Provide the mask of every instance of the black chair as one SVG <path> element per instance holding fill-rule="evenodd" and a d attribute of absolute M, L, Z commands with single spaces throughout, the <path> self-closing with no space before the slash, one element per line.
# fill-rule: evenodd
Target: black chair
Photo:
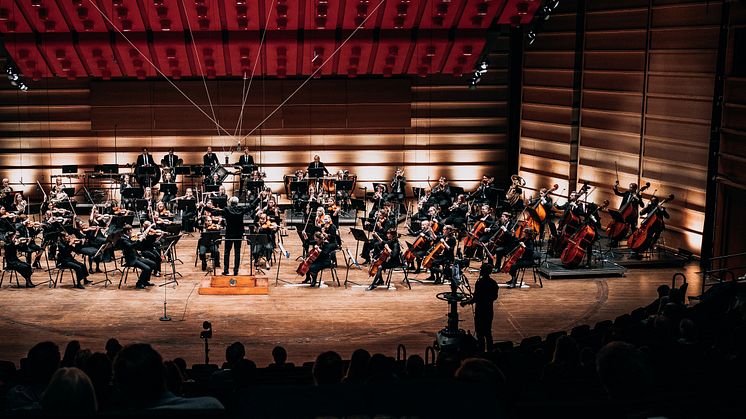
<path fill-rule="evenodd" d="M 534 284 L 537 284 L 537 278 L 540 288 L 543 288 L 542 276 L 539 269 L 540 265 L 535 259 L 530 267 L 523 267 L 518 269 L 517 274 L 520 278 L 520 283 L 518 284 L 518 288 L 521 288 L 524 283 L 524 277 L 527 269 L 531 269 Z"/>
<path fill-rule="evenodd" d="M 337 286 L 341 286 L 336 268 L 337 264 L 336 253 L 339 250 L 336 250 L 330 255 L 331 259 L 331 267 L 323 269 L 319 272 L 318 282 L 319 280 L 319 287 L 323 280 L 323 274 L 325 270 L 330 270 L 330 275 L 332 279 L 332 284 L 336 283 Z"/>
<path fill-rule="evenodd" d="M 0 275 L 0 287 L 2 287 L 6 272 L 9 274 L 9 282 L 12 286 L 13 279 L 15 279 L 17 289 L 21 287 L 19 282 L 18 275 L 17 271 L 7 266 L 5 258 L 3 256 L 2 267 L 2 272 Z"/>

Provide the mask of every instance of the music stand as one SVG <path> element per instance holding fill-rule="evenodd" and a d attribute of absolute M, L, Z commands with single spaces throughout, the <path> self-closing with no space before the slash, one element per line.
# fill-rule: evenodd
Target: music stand
<path fill-rule="evenodd" d="M 177 193 L 177 187 L 176 183 L 161 183 L 160 186 L 160 191 L 164 193 L 164 195 L 170 195 L 175 196 Z"/>
<path fill-rule="evenodd" d="M 368 238 L 365 231 L 358 229 L 354 228 L 350 228 L 350 232 L 352 233 L 353 237 L 356 241 L 356 246 L 355 255 L 351 255 L 348 248 L 347 253 L 349 257 L 349 260 L 346 258 L 346 268 L 345 279 L 344 283 L 346 288 L 348 283 L 348 282 L 354 285 L 361 285 L 354 282 L 348 280 L 350 268 L 354 265 L 357 268 L 362 270 L 363 269 L 359 263 L 357 262 L 356 257 L 358 255 L 360 242 L 367 242 Z"/>
<path fill-rule="evenodd" d="M 245 188 L 248 190 L 257 191 L 262 188 L 263 188 L 264 184 L 264 180 L 254 181 L 256 180 L 253 180 L 245 182 Z"/>
<path fill-rule="evenodd" d="M 213 205 L 217 207 L 222 209 L 226 207 L 227 203 L 227 197 L 221 196 L 220 197 L 216 196 L 211 199 L 213 203 Z"/>
<path fill-rule="evenodd" d="M 142 199 L 144 195 L 144 190 L 141 188 L 129 187 L 131 188 L 125 188 L 122 192 L 121 194 L 123 199 Z"/>
<path fill-rule="evenodd" d="M 219 189 L 219 185 L 205 185 L 205 192 L 217 192 Z"/>
<path fill-rule="evenodd" d="M 302 195 L 304 193 L 308 191 L 308 180 L 303 180 L 299 181 L 290 181 L 290 190 L 291 194 L 298 193 L 298 195 Z"/>
<path fill-rule="evenodd" d="M 336 191 L 351 191 L 353 187 L 353 180 L 337 180 L 336 179 L 335 184 Z"/>
<path fill-rule="evenodd" d="M 188 166 L 178 166 L 174 167 L 174 174 L 177 175 L 188 175 L 190 172 L 190 167 Z"/>
<path fill-rule="evenodd" d="M 76 165 L 63 165 L 62 168 L 62 173 L 65 174 L 73 174 L 77 173 L 78 170 L 78 166 Z"/>
<path fill-rule="evenodd" d="M 314 178 L 318 179 L 319 178 L 323 178 L 325 174 L 325 168 L 311 168 L 309 169 L 308 170 L 308 178 Z"/>
<path fill-rule="evenodd" d="M 241 173 L 246 175 L 250 174 L 255 170 L 256 166 L 254 165 L 241 165 L 235 164 L 241 167 Z"/>
<path fill-rule="evenodd" d="M 118 164 L 104 164 L 100 167 L 102 167 L 102 172 L 105 173 L 114 174 L 118 174 L 119 172 L 119 168 Z"/>
<path fill-rule="evenodd" d="M 245 237 L 249 246 L 249 251 L 250 271 L 249 275 L 254 275 L 254 265 L 253 256 L 254 246 L 263 246 L 269 243 L 267 234 L 247 234 L 243 237 Z M 259 273 L 264 274 L 264 272 L 260 268 L 256 268 Z"/>
<path fill-rule="evenodd" d="M 61 190 L 69 197 L 73 197 L 75 194 L 75 189 L 72 187 L 66 187 Z"/>

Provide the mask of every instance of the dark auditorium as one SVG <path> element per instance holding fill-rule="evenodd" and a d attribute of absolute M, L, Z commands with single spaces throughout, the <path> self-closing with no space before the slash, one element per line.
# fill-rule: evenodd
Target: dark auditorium
<path fill-rule="evenodd" d="M 0 0 L 0 219 L 0 417 L 13 419 L 47 417 L 100 418 L 317 419 L 540 418 L 678 419 L 746 418 L 746 221 L 737 219 L 746 203 L 746 0 Z"/>

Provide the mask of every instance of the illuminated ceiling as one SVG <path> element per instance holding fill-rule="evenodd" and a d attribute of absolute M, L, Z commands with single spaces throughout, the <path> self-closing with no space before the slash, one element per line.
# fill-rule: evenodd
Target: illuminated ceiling
<path fill-rule="evenodd" d="M 0 26 L 6 49 L 25 77 L 36 80 L 46 77 L 80 78 L 85 77 L 109 79 L 122 77 L 144 79 L 161 75 L 175 79 L 204 76 L 208 78 L 266 76 L 282 78 L 300 76 L 416 75 L 443 74 L 459 75 L 471 72 L 485 45 L 487 29 L 494 25 L 522 25 L 530 22 L 540 5 L 541 0 L 0 0 Z"/>

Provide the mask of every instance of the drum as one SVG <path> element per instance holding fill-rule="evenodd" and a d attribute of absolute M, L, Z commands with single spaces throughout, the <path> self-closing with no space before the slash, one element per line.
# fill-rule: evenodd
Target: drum
<path fill-rule="evenodd" d="M 229 173 L 228 169 L 227 169 L 223 166 L 216 166 L 211 169 L 210 177 L 213 177 L 216 173 L 218 176 L 218 181 L 222 183 L 228 175 Z"/>
<path fill-rule="evenodd" d="M 156 184 L 160 181 L 161 176 L 161 172 L 159 167 L 154 165 L 147 165 L 145 166 L 139 166 L 135 168 L 135 178 L 141 187 L 148 187 L 152 186 Z"/>
<path fill-rule="evenodd" d="M 335 181 L 338 180 L 334 177 L 325 177 L 322 179 L 323 189 L 324 191 L 333 194 L 336 192 L 336 186 Z"/>

